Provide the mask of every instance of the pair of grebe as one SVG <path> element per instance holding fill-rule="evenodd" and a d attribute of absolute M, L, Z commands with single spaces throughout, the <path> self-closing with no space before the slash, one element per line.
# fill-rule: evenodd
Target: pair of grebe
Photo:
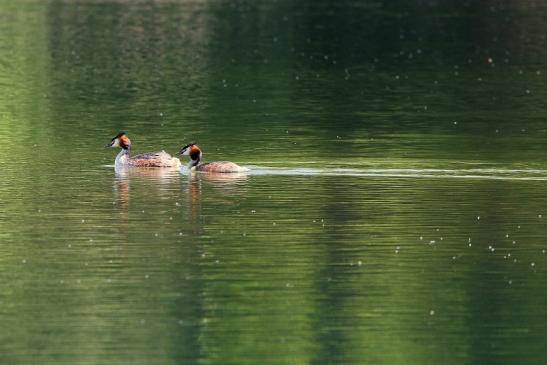
<path fill-rule="evenodd" d="M 112 138 L 111 143 L 107 144 L 106 147 L 120 147 L 121 149 L 115 160 L 116 167 L 180 167 L 181 163 L 179 159 L 170 155 L 164 151 L 158 152 L 151 152 L 139 154 L 134 156 L 130 156 L 131 142 L 124 131 Z M 202 152 L 197 144 L 191 143 L 181 148 L 179 152 L 180 155 L 190 156 L 190 161 L 188 165 L 188 171 L 194 171 L 220 173 L 231 173 L 247 171 L 247 169 L 229 161 L 217 161 L 201 164 Z"/>

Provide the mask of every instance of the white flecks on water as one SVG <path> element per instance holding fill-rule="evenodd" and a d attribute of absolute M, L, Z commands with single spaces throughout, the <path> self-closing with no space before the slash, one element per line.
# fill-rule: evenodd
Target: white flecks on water
<path fill-rule="evenodd" d="M 431 309 L 429 313 L 431 317 L 432 316 L 435 315 L 435 310 Z"/>

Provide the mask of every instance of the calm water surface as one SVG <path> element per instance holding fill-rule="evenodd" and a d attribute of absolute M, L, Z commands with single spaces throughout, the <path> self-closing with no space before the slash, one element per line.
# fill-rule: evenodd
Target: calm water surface
<path fill-rule="evenodd" d="M 17 364 L 544 364 L 547 357 L 547 157 L 545 153 L 547 98 L 546 6 L 536 1 L 426 2 L 388 1 L 277 1 L 1 1 L 0 12 L 0 363 Z M 189 141 L 199 142 L 206 160 L 227 159 L 251 167 L 251 174 L 240 176 L 187 175 L 174 171 L 142 170 L 114 171 L 115 151 L 102 148 L 121 129 L 130 135 L 135 153 L 163 148 L 172 154 Z"/>

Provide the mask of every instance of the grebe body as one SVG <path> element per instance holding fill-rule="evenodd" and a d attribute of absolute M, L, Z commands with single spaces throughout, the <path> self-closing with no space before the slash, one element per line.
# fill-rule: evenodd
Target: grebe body
<path fill-rule="evenodd" d="M 179 153 L 181 155 L 185 155 L 190 156 L 190 161 L 187 168 L 191 171 L 207 172 L 214 173 L 231 173 L 244 172 L 249 170 L 232 162 L 228 161 L 217 161 L 201 164 L 200 163 L 202 156 L 202 152 L 197 144 L 192 143 L 182 147 Z"/>
<path fill-rule="evenodd" d="M 131 141 L 124 132 L 121 132 L 112 139 L 111 143 L 107 144 L 106 147 L 120 147 L 121 149 L 115 160 L 115 165 L 118 167 L 124 166 L 133 167 L 179 167 L 181 163 L 179 159 L 172 156 L 164 151 L 143 153 L 134 156 L 130 156 Z"/>

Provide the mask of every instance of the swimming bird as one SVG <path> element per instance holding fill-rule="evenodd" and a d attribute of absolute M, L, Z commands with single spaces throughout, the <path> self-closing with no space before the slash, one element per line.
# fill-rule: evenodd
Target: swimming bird
<path fill-rule="evenodd" d="M 217 161 L 201 164 L 200 163 L 202 156 L 202 152 L 198 145 L 194 143 L 190 143 L 182 148 L 179 153 L 181 155 L 185 155 L 190 156 L 191 160 L 188 165 L 188 169 L 191 171 L 209 172 L 216 173 L 229 173 L 244 172 L 249 170 L 232 162 L 226 161 Z"/>
<path fill-rule="evenodd" d="M 135 156 L 130 156 L 131 142 L 125 132 L 120 132 L 114 137 L 113 137 L 111 142 L 104 147 L 120 147 L 121 149 L 115 160 L 116 167 L 126 166 L 137 167 L 179 167 L 181 164 L 179 159 L 170 155 L 164 151 L 158 152 L 151 152 L 139 154 Z"/>

